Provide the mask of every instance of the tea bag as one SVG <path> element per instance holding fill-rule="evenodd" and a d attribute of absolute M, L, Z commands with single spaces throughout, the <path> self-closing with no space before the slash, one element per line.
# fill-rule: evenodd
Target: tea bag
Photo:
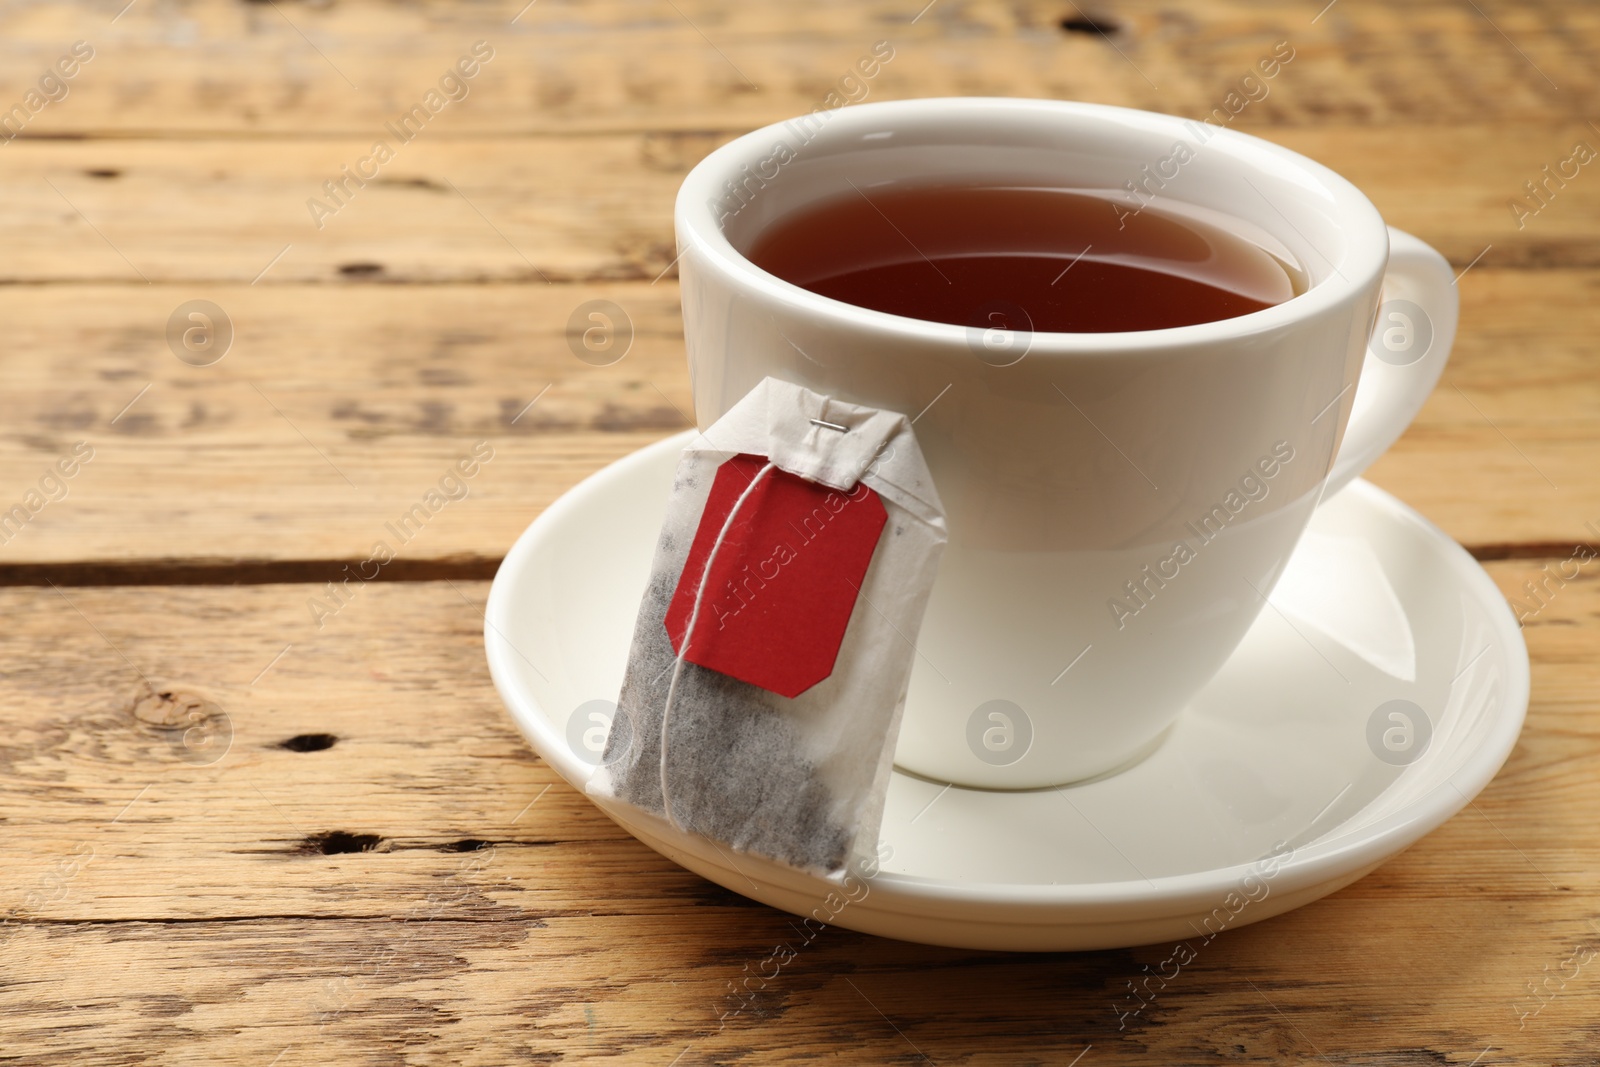
<path fill-rule="evenodd" d="M 871 854 L 876 843 L 917 636 L 946 536 L 943 509 L 909 421 L 901 414 L 847 403 L 768 377 L 683 451 L 637 621 L 618 708 L 588 792 L 618 798 L 714 841 L 813 873 L 838 874 L 855 854 Z"/>

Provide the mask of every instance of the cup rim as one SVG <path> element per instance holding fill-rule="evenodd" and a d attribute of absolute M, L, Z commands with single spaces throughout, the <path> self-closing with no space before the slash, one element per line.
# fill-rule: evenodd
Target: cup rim
<path fill-rule="evenodd" d="M 1241 131 L 1216 127 L 1205 148 L 1225 152 L 1243 165 L 1270 159 L 1276 169 L 1293 168 L 1333 199 L 1348 243 L 1329 275 L 1283 303 L 1239 316 L 1190 325 L 1150 330 L 1093 333 L 1029 332 L 1027 353 L 1088 355 L 1175 348 L 1230 341 L 1287 327 L 1338 307 L 1360 295 L 1385 270 L 1389 251 L 1388 230 L 1375 205 L 1354 185 L 1333 170 L 1293 150 Z M 756 266 L 728 240 L 710 206 L 723 195 L 723 183 L 769 154 L 773 136 L 792 132 L 785 119 L 745 134 L 707 154 L 685 177 L 675 203 L 675 221 L 680 259 L 697 252 L 738 286 L 801 314 L 881 335 L 884 340 L 968 346 L 969 327 L 882 312 L 814 293 Z M 1132 108 L 1075 101 L 1000 97 L 936 97 L 846 105 L 830 112 L 828 130 L 845 136 L 890 122 L 929 116 L 969 118 L 996 112 L 1112 120 L 1143 130 L 1190 138 L 1187 127 L 1197 120 Z"/>

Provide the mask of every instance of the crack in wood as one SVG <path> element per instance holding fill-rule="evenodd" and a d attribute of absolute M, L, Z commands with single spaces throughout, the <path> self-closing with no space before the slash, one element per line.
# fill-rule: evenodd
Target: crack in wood
<path fill-rule="evenodd" d="M 73 561 L 0 564 L 0 587 L 25 586 L 99 587 L 142 586 L 205 586 L 338 583 L 348 577 L 349 569 L 359 567 L 364 560 L 355 558 L 339 560 L 321 559 L 179 559 L 123 561 Z M 503 557 L 465 555 L 432 559 L 393 559 L 369 581 L 378 582 L 481 581 L 493 579 Z"/>
<path fill-rule="evenodd" d="M 343 580 L 362 560 L 353 559 L 182 559 L 114 561 L 67 561 L 0 564 L 0 588 L 56 585 L 63 587 L 213 586 L 291 584 L 316 585 Z M 371 581 L 377 582 L 414 583 L 442 581 L 488 581 L 494 578 L 504 558 L 499 556 L 465 555 L 417 560 L 396 559 L 385 565 Z M 1476 561 L 1567 559 L 1581 539 L 1566 541 L 1467 543 L 1462 546 Z"/>

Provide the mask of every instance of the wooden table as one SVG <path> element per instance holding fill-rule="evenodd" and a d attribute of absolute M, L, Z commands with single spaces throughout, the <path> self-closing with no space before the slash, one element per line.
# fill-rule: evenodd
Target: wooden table
<path fill-rule="evenodd" d="M 683 426 L 689 408 L 669 218 L 675 185 L 707 150 L 748 128 L 817 107 L 877 40 L 894 47 L 866 98 L 985 94 L 1091 99 L 1204 117 L 1282 40 L 1295 57 L 1232 121 L 1345 172 L 1398 224 L 1441 248 L 1461 271 L 1462 333 L 1443 382 L 1408 435 L 1371 473 L 1474 551 L 1508 596 L 1600 535 L 1600 169 L 1590 164 L 1534 201 L 1523 185 L 1600 139 L 1600 9 L 1568 3 L 1177 0 L 823 0 L 802 4 L 677 0 L 202 3 L 198 0 L 14 0 L 0 9 L 1 98 L 21 136 L 1 146 L 0 512 L 23 504 L 29 520 L 0 535 L 0 890 L 0 1061 L 263 1064 L 909 1062 L 980 1064 L 1160 1063 L 1571 1064 L 1600 1062 L 1600 779 L 1600 591 L 1593 562 L 1526 621 L 1534 693 L 1524 736 L 1498 779 L 1460 816 L 1364 881 L 1296 913 L 1228 933 L 1123 1030 L 1111 1006 L 1166 947 L 1040 957 L 925 948 L 831 929 L 724 1029 L 716 1014 L 726 988 L 791 933 L 789 917 L 700 881 L 625 836 L 528 751 L 489 685 L 480 637 L 487 582 L 510 541 L 558 494 L 601 465 Z M 494 459 L 369 582 L 344 583 L 385 530 L 481 440 Z M 603 297 L 626 308 L 636 339 L 621 363 L 592 368 L 568 350 L 565 323 L 578 304 Z M 384 132 L 481 41 L 492 51 L 412 140 Z M 234 334 L 224 359 L 182 348 L 183 305 L 198 299 L 220 307 Z M 324 191 L 387 137 L 394 151 L 363 186 Z M 81 40 L 71 78 L 39 82 Z"/>

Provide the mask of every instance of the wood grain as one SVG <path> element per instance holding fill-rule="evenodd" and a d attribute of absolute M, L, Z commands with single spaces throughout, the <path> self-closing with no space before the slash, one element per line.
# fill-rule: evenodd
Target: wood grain
<path fill-rule="evenodd" d="M 891 41 L 895 59 L 868 85 L 871 100 L 941 95 L 1007 95 L 1096 100 L 1190 115 L 1207 114 L 1277 41 L 1291 41 L 1297 55 L 1266 99 L 1246 110 L 1240 121 L 1271 125 L 1514 120 L 1559 113 L 1581 119 L 1600 112 L 1600 86 L 1587 44 L 1600 35 L 1600 13 L 1558 1 L 1473 6 L 1441 0 L 1392 6 L 1319 0 L 1290 4 L 1216 0 L 1199 7 L 1166 0 L 1128 0 L 1080 6 L 1048 0 L 939 0 L 920 14 L 926 0 L 826 0 L 801 7 L 688 0 L 613 0 L 581 4 L 565 0 L 475 2 L 350 0 L 328 3 L 225 4 L 145 0 L 111 23 L 119 5 L 76 0 L 52 5 L 18 5 L 0 15 L 0 35 L 9 54 L 0 99 L 18 99 L 69 43 L 82 39 L 97 49 L 63 101 L 45 108 L 26 132 L 30 135 L 112 137 L 291 134 L 367 135 L 421 96 L 474 41 L 485 40 L 496 50 L 464 101 L 440 117 L 456 133 L 746 129 L 816 108 L 876 40 Z M 1104 37 L 1088 28 L 1096 20 L 1112 31 Z"/>
<path fill-rule="evenodd" d="M 750 1012 L 717 1029 L 725 986 L 793 933 L 786 917 L 699 880 L 629 839 L 530 753 L 494 696 L 481 657 L 481 582 L 373 585 L 320 632 L 306 633 L 303 584 L 226 589 L 4 589 L 0 608 L 29 625 L 0 635 L 0 705 L 12 709 L 1 747 L 7 979 L 0 987 L 5 1050 L 28 1061 L 75 1056 L 103 1062 L 271 1062 L 375 1061 L 492 1063 L 565 1057 L 647 1063 L 718 1063 L 789 1062 L 850 1047 L 852 1061 L 963 1063 L 1067 1062 L 1090 1043 L 1097 1062 L 1409 1062 L 1467 1062 L 1492 1045 L 1492 1062 L 1583 1062 L 1591 1047 L 1600 986 L 1586 969 L 1533 1018 L 1525 985 L 1559 969 L 1576 944 L 1600 945 L 1600 885 L 1591 866 L 1600 782 L 1588 771 L 1600 750 L 1594 671 L 1600 584 L 1590 571 L 1558 591 L 1527 626 L 1536 692 L 1525 733 L 1505 770 L 1471 808 L 1367 879 L 1309 908 L 1219 937 L 1155 1004 L 1120 1030 L 1112 1005 L 1169 947 L 1042 957 L 930 949 L 828 929 Z M 1508 594 L 1539 574 L 1537 564 L 1515 560 L 1489 568 Z M 133 705 L 151 690 L 179 694 L 164 704 Z"/>

